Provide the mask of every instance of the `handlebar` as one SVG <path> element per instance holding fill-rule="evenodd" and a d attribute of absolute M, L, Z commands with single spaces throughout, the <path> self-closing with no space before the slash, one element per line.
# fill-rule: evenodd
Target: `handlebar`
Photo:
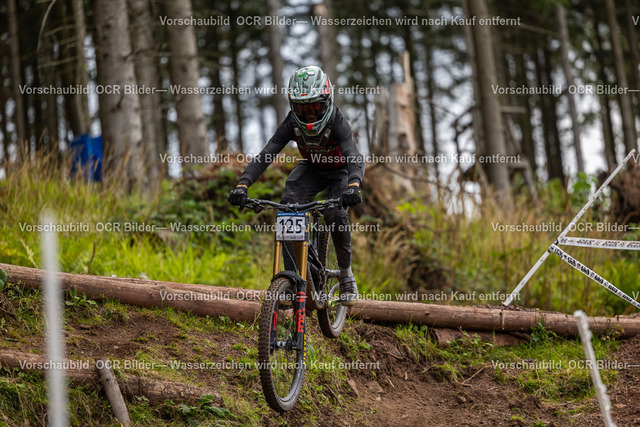
<path fill-rule="evenodd" d="M 245 207 L 251 209 L 256 213 L 258 213 L 269 208 L 292 212 L 300 212 L 309 210 L 324 211 L 325 209 L 339 206 L 340 199 L 331 199 L 319 201 L 315 201 L 304 204 L 290 204 L 292 203 L 284 204 L 267 200 L 255 199 L 250 198 L 245 205 Z"/>

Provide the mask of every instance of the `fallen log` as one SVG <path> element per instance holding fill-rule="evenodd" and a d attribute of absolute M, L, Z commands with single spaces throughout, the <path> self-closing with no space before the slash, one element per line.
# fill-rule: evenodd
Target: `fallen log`
<path fill-rule="evenodd" d="M 572 315 L 534 310 L 519 310 L 514 307 L 492 307 L 458 306 L 388 301 L 360 300 L 350 310 L 350 316 L 364 320 L 395 324 L 413 324 L 431 327 L 462 329 L 478 331 L 517 332 L 529 332 L 540 324 L 552 332 L 567 336 L 578 336 L 577 324 Z M 91 299 L 111 298 L 127 304 L 150 307 L 172 307 L 188 312 L 215 317 L 226 316 L 235 321 L 254 321 L 259 314 L 260 303 L 254 300 L 227 298 L 219 297 L 231 288 L 217 288 L 212 286 L 183 284 L 137 279 L 132 279 L 57 273 L 64 290 L 74 289 L 80 294 L 84 293 Z M 640 333 L 640 318 L 625 316 L 609 317 L 589 317 L 589 327 L 594 334 L 602 335 L 613 333 L 622 338 L 628 338 Z M 21 284 L 26 287 L 37 289 L 41 287 L 43 270 L 16 266 L 0 263 L 0 269 L 7 273 L 9 282 Z M 255 295 L 257 300 L 263 291 L 236 288 L 234 295 Z"/>
<path fill-rule="evenodd" d="M 482 342 L 489 343 L 496 347 L 500 347 L 515 346 L 523 343 L 526 341 L 524 338 L 512 335 L 508 333 L 471 331 L 465 331 L 460 329 L 444 328 L 434 328 L 430 330 L 431 335 L 436 341 L 439 347 L 449 347 L 453 341 L 460 340 L 467 338 L 472 339 L 479 338 Z"/>
<path fill-rule="evenodd" d="M 67 289 L 75 289 L 79 291 L 78 287 L 82 285 L 86 287 L 101 286 L 108 284 L 123 283 L 128 285 L 145 286 L 152 286 L 160 290 L 170 289 L 191 292 L 195 294 L 194 298 L 215 300 L 226 299 L 235 299 L 251 301 L 262 300 L 265 290 L 195 284 L 187 284 L 146 279 L 132 278 L 99 276 L 83 274 L 73 274 L 60 272 L 59 274 Z M 44 276 L 43 270 L 0 263 L 0 271 L 5 271 L 10 278 L 10 282 L 16 283 L 20 281 L 24 286 L 32 288 L 39 288 Z M 267 282 L 265 288 L 269 287 Z"/>
<path fill-rule="evenodd" d="M 547 329 L 557 334 L 574 337 L 578 335 L 577 325 L 573 316 L 566 314 L 533 310 L 518 310 L 513 307 L 499 307 L 451 306 L 417 303 L 369 301 L 359 301 L 351 309 L 350 314 L 361 319 L 395 324 L 402 323 L 409 323 L 441 328 L 461 328 L 467 330 L 493 332 L 528 332 L 542 324 Z M 628 338 L 640 334 L 640 318 L 625 316 L 613 317 L 588 317 L 589 325 L 593 333 L 599 335 L 614 334 L 621 338 Z"/>
<path fill-rule="evenodd" d="M 213 317 L 226 316 L 235 321 L 253 320 L 257 317 L 259 310 L 259 304 L 254 301 L 235 299 L 229 295 L 252 295 L 256 292 L 239 288 L 226 288 L 222 290 L 212 286 L 200 285 L 192 285 L 137 279 L 130 279 L 63 273 L 57 273 L 63 290 L 75 290 L 79 295 L 83 294 L 92 299 L 115 299 L 127 304 L 148 307 L 172 307 L 185 311 Z M 44 275 L 44 270 L 9 265 L 0 263 L 0 270 L 6 271 L 9 283 L 19 283 L 27 288 L 40 289 Z"/>
<path fill-rule="evenodd" d="M 155 379 L 124 374 L 116 379 L 117 383 L 124 396 L 129 400 L 137 403 L 136 397 L 145 397 L 152 402 L 163 402 L 168 399 L 177 402 L 195 402 L 205 395 L 213 395 L 215 405 L 222 405 L 222 398 L 218 393 L 198 387 Z M 19 370 L 27 372 L 35 372 L 44 373 L 47 366 L 44 356 L 36 354 L 23 352 L 11 349 L 0 349 L 0 367 Z M 70 360 L 66 368 L 66 374 L 75 384 L 100 384 L 100 378 L 94 362 L 77 360 Z"/>

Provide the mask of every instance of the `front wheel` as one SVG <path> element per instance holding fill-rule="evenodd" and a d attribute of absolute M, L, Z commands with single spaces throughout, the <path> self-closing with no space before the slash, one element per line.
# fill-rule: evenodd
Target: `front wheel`
<path fill-rule="evenodd" d="M 347 308 L 343 306 L 339 303 L 339 281 L 335 278 L 328 278 L 327 276 L 321 293 L 327 298 L 327 304 L 325 309 L 318 310 L 318 319 L 321 330 L 326 337 L 334 339 L 340 336 L 344 326 L 347 312 Z M 337 261 L 329 230 L 320 231 L 318 242 L 318 251 L 319 261 L 326 267 L 330 269 L 338 269 Z"/>
<path fill-rule="evenodd" d="M 306 339 L 306 329 L 303 334 L 303 343 L 296 342 L 296 330 L 300 314 L 295 312 L 296 302 L 296 287 L 289 279 L 282 277 L 274 280 L 268 290 L 261 310 L 261 314 L 258 339 L 258 365 L 263 392 L 267 402 L 272 409 L 281 412 L 289 411 L 294 407 L 302 388 L 305 373 Z"/>

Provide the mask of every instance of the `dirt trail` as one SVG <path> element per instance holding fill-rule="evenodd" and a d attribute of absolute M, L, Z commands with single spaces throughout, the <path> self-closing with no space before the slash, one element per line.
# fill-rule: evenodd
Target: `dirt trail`
<path fill-rule="evenodd" d="M 461 371 L 462 377 L 456 383 L 442 378 L 447 375 L 438 366 L 425 363 L 416 363 L 403 352 L 392 330 L 372 325 L 363 325 L 361 331 L 371 345 L 373 356 L 382 361 L 381 372 L 377 384 L 368 383 L 364 375 L 356 376 L 355 380 L 362 396 L 360 400 L 362 404 L 376 410 L 364 419 L 371 425 L 424 426 L 471 426 L 482 425 L 493 426 L 530 425 L 534 422 L 542 421 L 548 424 L 562 425 L 554 413 L 554 408 L 544 406 L 536 397 L 524 394 L 511 385 L 497 382 L 493 377 L 493 369 L 489 366 L 478 368 L 471 368 Z M 521 417 L 526 422 L 510 421 L 513 415 Z"/>
<path fill-rule="evenodd" d="M 463 369 L 457 381 L 447 380 L 447 374 L 434 362 L 415 362 L 410 355 L 410 350 L 399 341 L 393 329 L 357 322 L 352 328 L 371 347 L 368 354 L 372 362 L 380 364 L 375 376 L 366 370 L 349 370 L 349 381 L 340 390 L 332 391 L 335 397 L 318 408 L 317 425 L 350 426 L 362 425 L 429 426 L 527 426 L 602 425 L 595 399 L 579 405 L 571 403 L 552 405 L 519 390 L 513 383 L 496 381 L 492 366 Z M 199 356 L 213 360 L 239 359 L 246 355 L 247 349 L 255 345 L 255 330 L 233 331 L 234 325 L 223 332 L 194 330 L 178 326 L 169 319 L 146 310 L 129 307 L 130 319 L 116 319 L 100 326 L 90 327 L 72 323 L 68 337 L 70 358 L 89 358 L 110 356 L 122 359 L 135 359 L 139 351 L 149 352 L 158 360 L 177 359 L 187 361 Z M 640 376 L 637 369 L 623 371 L 610 391 L 615 421 L 620 425 L 640 425 L 640 411 L 636 404 L 640 395 Z M 257 378 L 241 377 L 231 372 L 207 370 L 188 373 L 190 380 L 215 389 L 224 386 L 229 391 L 260 387 Z M 623 342 L 613 358 L 631 363 L 640 360 L 640 336 Z M 261 420 L 264 425 L 280 425 L 284 418 L 290 425 L 301 425 L 302 414 L 297 409 L 277 419 L 274 412 L 265 413 Z M 19 345 L 22 351 L 34 351 L 41 346 L 42 340 L 35 340 Z M 324 340 L 317 330 L 312 330 L 311 340 Z M 199 348 L 206 339 L 212 343 L 211 347 Z"/>
<path fill-rule="evenodd" d="M 619 349 L 611 358 L 622 364 L 637 365 L 620 370 L 617 381 L 609 388 L 608 393 L 612 407 L 612 417 L 615 423 L 619 426 L 640 426 L 640 406 L 637 405 L 640 400 L 640 336 L 636 336 L 622 342 Z M 595 423 L 601 423 L 599 414 L 586 417 L 584 418 Z"/>

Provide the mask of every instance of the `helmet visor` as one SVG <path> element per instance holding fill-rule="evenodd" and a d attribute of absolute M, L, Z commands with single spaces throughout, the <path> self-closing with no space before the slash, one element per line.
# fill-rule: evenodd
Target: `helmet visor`
<path fill-rule="evenodd" d="M 291 106 L 294 113 L 298 117 L 301 122 L 306 123 L 314 123 L 321 120 L 324 116 L 328 109 L 329 105 L 329 99 L 325 99 L 316 102 L 304 104 L 299 103 L 291 102 Z"/>

